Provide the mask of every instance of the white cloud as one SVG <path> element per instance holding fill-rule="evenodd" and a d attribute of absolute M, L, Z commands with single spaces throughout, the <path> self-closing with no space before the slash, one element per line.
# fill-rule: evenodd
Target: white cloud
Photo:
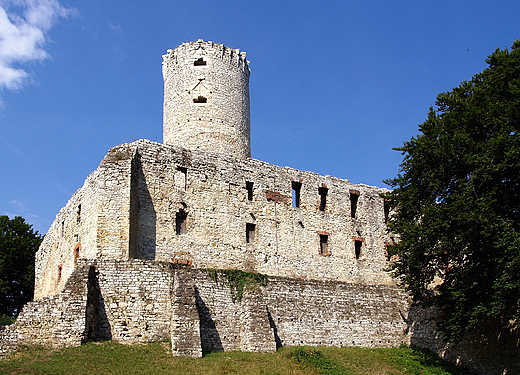
<path fill-rule="evenodd" d="M 76 10 L 63 7 L 57 0 L 0 0 L 0 89 L 6 88 L 12 90 L 19 89 L 30 80 L 30 75 L 19 65 L 25 63 L 47 59 L 49 56 L 44 47 L 48 39 L 47 33 L 60 17 L 66 17 L 77 14 Z"/>

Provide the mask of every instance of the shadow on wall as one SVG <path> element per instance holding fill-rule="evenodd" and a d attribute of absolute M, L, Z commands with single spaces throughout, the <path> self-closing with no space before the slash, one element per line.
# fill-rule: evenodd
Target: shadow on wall
<path fill-rule="evenodd" d="M 107 341 L 112 339 L 111 328 L 107 318 L 103 296 L 101 295 L 98 278 L 98 271 L 96 271 L 95 266 L 91 265 L 89 269 L 87 289 L 87 299 L 85 336 L 81 343 L 96 341 Z"/>
<path fill-rule="evenodd" d="M 132 161 L 131 172 L 130 205 L 130 258 L 138 259 L 155 260 L 156 250 L 156 213 L 146 180 L 146 177 L 143 170 L 139 151 L 138 149 Z"/>
<path fill-rule="evenodd" d="M 196 305 L 199 317 L 200 327 L 200 335 L 202 350 L 202 355 L 212 352 L 220 352 L 224 351 L 221 340 L 214 321 L 213 320 L 210 312 L 207 306 L 200 296 L 198 289 L 194 286 Z"/>
<path fill-rule="evenodd" d="M 266 307 L 267 313 L 269 321 L 270 326 L 273 331 L 275 341 L 276 345 L 276 349 L 278 349 L 282 347 L 283 346 L 280 338 L 278 334 L 278 331 L 275 323 L 273 318 L 267 306 Z"/>
<path fill-rule="evenodd" d="M 442 320 L 442 313 L 439 309 L 434 307 L 428 309 L 413 305 L 409 310 L 407 322 L 409 331 L 411 329 L 410 343 L 421 348 L 426 348 L 438 354 L 447 361 L 459 364 L 478 374 L 494 375 L 511 374 L 520 374 L 520 330 L 503 329 L 501 322 L 490 319 L 482 320 L 476 328 L 467 333 L 460 342 L 447 344 L 442 341 L 442 334 L 436 330 L 436 322 Z"/>

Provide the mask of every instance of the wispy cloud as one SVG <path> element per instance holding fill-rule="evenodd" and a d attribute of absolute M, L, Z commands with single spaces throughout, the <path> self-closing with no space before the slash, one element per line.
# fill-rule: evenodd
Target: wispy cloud
<path fill-rule="evenodd" d="M 50 225 L 49 221 L 37 215 L 33 214 L 33 210 L 27 207 L 26 203 L 16 200 L 11 200 L 5 203 L 10 207 L 9 211 L 4 211 L 0 212 L 1 215 L 5 215 L 12 219 L 17 216 L 21 216 L 22 217 L 37 230 L 41 233 L 44 234 L 43 230 L 47 229 Z"/>
<path fill-rule="evenodd" d="M 77 10 L 63 7 L 57 0 L 0 0 L 0 89 L 6 88 L 10 90 L 20 89 L 25 84 L 29 82 L 31 77 L 21 65 L 25 63 L 44 60 L 50 57 L 44 48 L 48 38 L 47 33 L 60 17 L 67 17 L 77 14 Z"/>

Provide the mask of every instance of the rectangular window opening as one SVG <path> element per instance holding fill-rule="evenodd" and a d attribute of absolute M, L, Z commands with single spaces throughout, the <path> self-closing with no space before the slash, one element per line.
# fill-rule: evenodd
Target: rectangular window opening
<path fill-rule="evenodd" d="M 328 188 L 324 187 L 319 187 L 320 203 L 319 211 L 325 211 L 326 205 L 327 196 Z"/>
<path fill-rule="evenodd" d="M 184 190 L 186 190 L 187 182 L 187 168 L 178 166 L 176 168 L 177 172 L 178 170 L 177 176 L 179 180 L 178 183 L 176 181 L 176 185 Z"/>
<path fill-rule="evenodd" d="M 255 235 L 255 231 L 256 225 L 251 223 L 246 223 L 246 243 L 254 243 Z"/>
<path fill-rule="evenodd" d="M 77 223 L 79 224 L 81 221 L 81 203 L 78 207 L 77 212 Z"/>
<path fill-rule="evenodd" d="M 186 234 L 187 231 L 186 226 L 187 216 L 186 212 L 182 211 L 179 211 L 176 215 L 176 233 L 177 235 L 181 235 Z"/>
<path fill-rule="evenodd" d="M 292 206 L 295 207 L 300 207 L 300 196 L 301 188 L 302 184 L 300 182 L 292 181 Z"/>
<path fill-rule="evenodd" d="M 359 259 L 361 255 L 362 241 L 358 240 L 355 240 L 355 258 L 358 259 Z"/>
<path fill-rule="evenodd" d="M 75 247 L 74 252 L 74 266 L 78 265 L 77 264 L 77 259 L 79 258 L 80 254 L 80 247 L 79 245 Z"/>
<path fill-rule="evenodd" d="M 201 57 L 194 61 L 194 66 L 203 66 L 207 65 L 206 61 Z"/>
<path fill-rule="evenodd" d="M 254 200 L 253 199 L 253 182 L 246 182 L 247 198 L 250 201 Z"/>
<path fill-rule="evenodd" d="M 58 268 L 58 284 L 61 280 L 62 276 L 62 269 L 63 265 L 59 265 Z"/>
<path fill-rule="evenodd" d="M 328 255 L 328 235 L 320 235 L 320 255 L 324 256 Z"/>
<path fill-rule="evenodd" d="M 356 217 L 357 205 L 358 204 L 359 192 L 354 190 L 351 190 L 350 193 L 351 211 L 351 217 L 354 218 Z"/>
<path fill-rule="evenodd" d="M 388 221 L 390 210 L 390 204 L 389 200 L 385 199 L 384 202 L 384 222 L 387 223 Z"/>

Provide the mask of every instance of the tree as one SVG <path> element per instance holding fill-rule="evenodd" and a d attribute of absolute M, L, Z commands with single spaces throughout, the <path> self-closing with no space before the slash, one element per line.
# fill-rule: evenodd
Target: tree
<path fill-rule="evenodd" d="M 16 217 L 10 221 L 9 216 L 0 216 L 0 316 L 3 315 L 11 317 L 16 317 L 25 303 L 31 301 L 33 297 L 34 285 L 34 266 L 35 254 L 42 240 L 37 231 L 35 232 L 30 224 L 26 223 L 22 217 Z"/>
<path fill-rule="evenodd" d="M 504 328 L 520 327 L 520 134 L 520 41 L 515 41 L 510 51 L 497 49 L 487 60 L 488 68 L 449 92 L 439 94 L 436 103 L 437 110 L 430 108 L 427 118 L 419 127 L 420 134 L 396 149 L 404 155 L 397 178 L 384 181 L 395 189 L 388 195 L 393 211 L 388 224 L 390 230 L 400 235 L 400 240 L 389 248 L 389 256 L 394 256 L 393 271 L 416 301 L 428 306 L 435 304 L 445 312 L 440 327 L 447 340 L 459 340 L 467 330 L 488 319 L 500 321 Z"/>

